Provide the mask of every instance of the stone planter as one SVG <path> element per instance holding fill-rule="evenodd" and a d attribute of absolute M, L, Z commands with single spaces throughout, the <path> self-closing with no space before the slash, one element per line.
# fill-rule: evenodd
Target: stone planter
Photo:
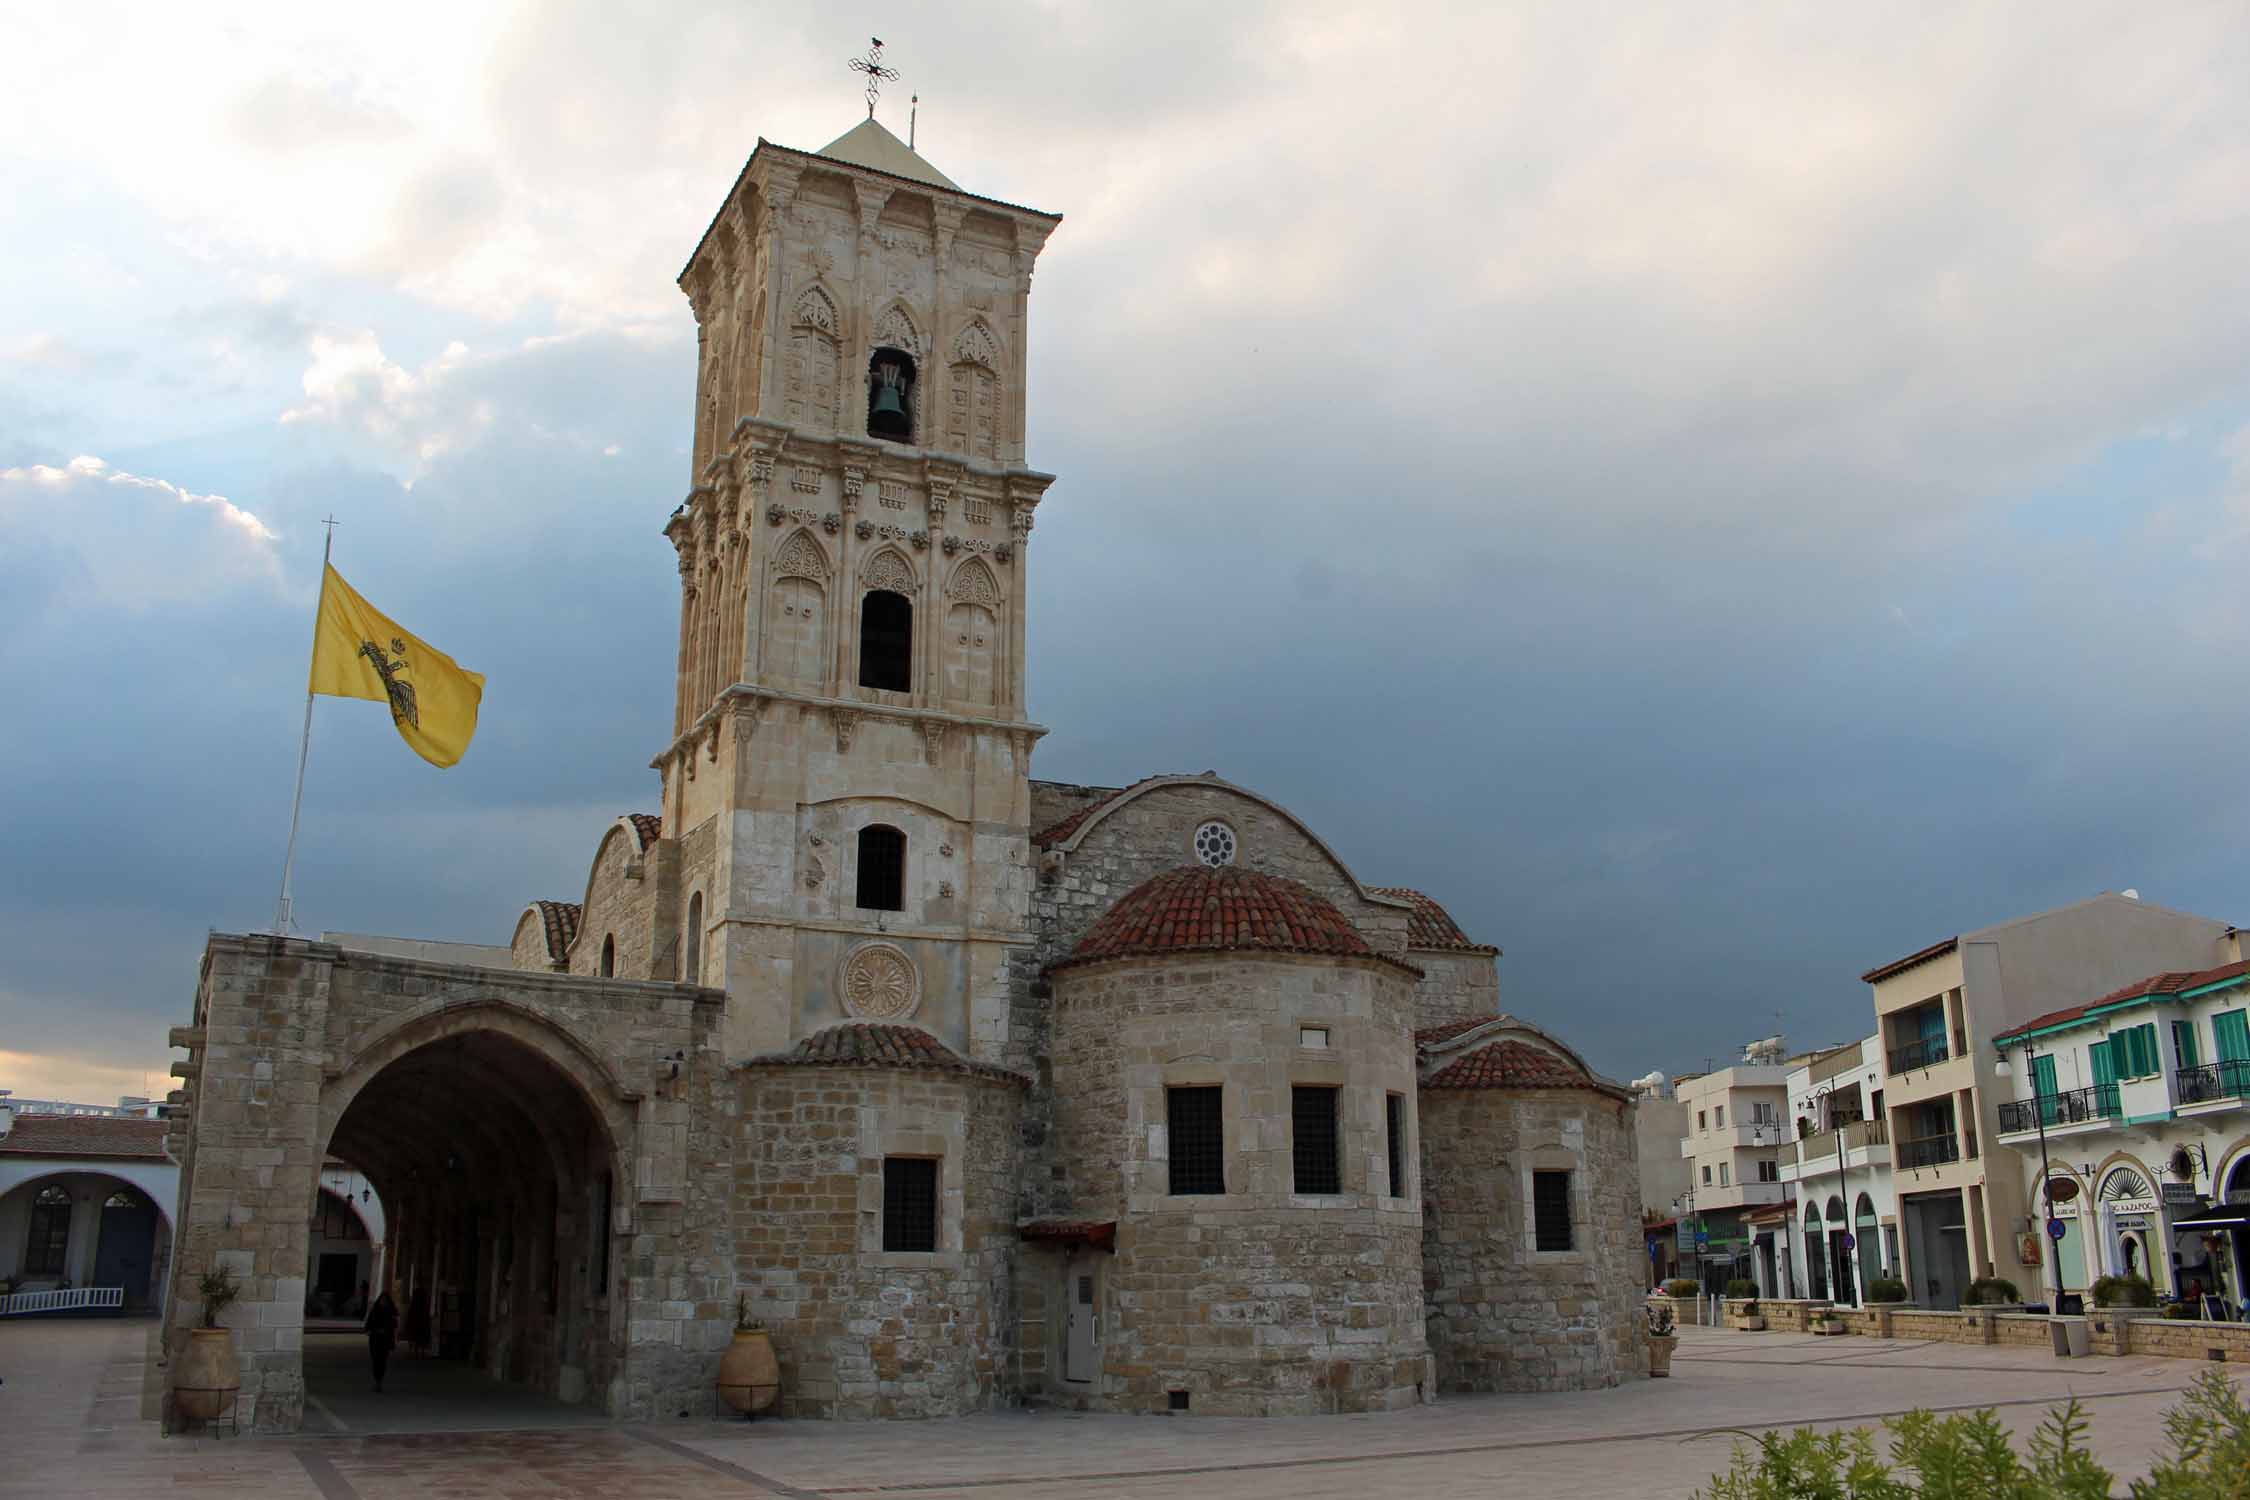
<path fill-rule="evenodd" d="M 174 1396 L 176 1413 L 184 1419 L 208 1422 L 231 1412 L 239 1393 L 239 1368 L 230 1330 L 223 1328 L 196 1328 L 191 1331 L 190 1344 L 174 1368 Z"/>
<path fill-rule="evenodd" d="M 767 1330 L 737 1331 L 722 1358 L 716 1386 L 722 1398 L 731 1409 L 749 1415 L 766 1410 L 776 1402 L 780 1386 L 778 1364 Z"/>
<path fill-rule="evenodd" d="M 1650 1374 L 1652 1378 L 1668 1378 L 1671 1372 L 1670 1368 L 1673 1354 L 1678 1342 L 1677 1335 L 1652 1336 L 1648 1340 L 1650 1363 Z"/>
<path fill-rule="evenodd" d="M 1814 1319 L 1811 1323 L 1809 1330 L 1814 1335 L 1829 1336 L 1842 1335 L 1848 1332 L 1847 1326 L 1841 1319 L 1831 1315 L 1824 1315 Z"/>
<path fill-rule="evenodd" d="M 1767 1327 L 1767 1322 L 1764 1316 L 1755 1312 L 1730 1312 L 1728 1316 L 1728 1325 L 1738 1331 L 1764 1331 Z"/>

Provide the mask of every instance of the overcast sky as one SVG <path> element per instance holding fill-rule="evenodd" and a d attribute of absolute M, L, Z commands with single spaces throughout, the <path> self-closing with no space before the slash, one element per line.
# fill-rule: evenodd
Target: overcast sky
<path fill-rule="evenodd" d="M 168 1067 L 164 1028 L 188 1021 L 202 935 L 270 922 L 288 813 L 323 515 L 338 516 L 338 565 L 373 601 L 490 678 L 481 735 L 461 767 L 440 773 L 403 750 L 376 704 L 323 701 L 306 795 L 299 924 L 502 943 L 527 898 L 577 898 L 604 819 L 655 805 L 676 645 L 676 570 L 659 526 L 688 489 L 694 326 L 673 278 L 757 137 L 817 149 L 864 115 L 849 57 L 880 29 L 903 76 L 881 108 L 895 130 L 918 89 L 922 153 L 969 190 L 1065 214 L 1034 282 L 1029 462 L 1058 474 L 1029 551 L 1036 775 L 1091 783 L 1205 768 L 1268 792 L 1323 832 L 1368 883 L 1418 885 L 1503 949 L 1503 1003 L 1566 1034 L 1611 1074 L 1698 1067 L 1777 1027 L 1808 1043 L 1871 1029 L 1863 969 L 1965 928 L 2130 885 L 2164 905 L 2249 921 L 2250 11 L 2223 5 L 1516 6 L 1107 4 L 365 6 L 361 7 L 47 6 L 16 12 L 0 116 L 0 968 L 0 1086 L 104 1099 Z"/>

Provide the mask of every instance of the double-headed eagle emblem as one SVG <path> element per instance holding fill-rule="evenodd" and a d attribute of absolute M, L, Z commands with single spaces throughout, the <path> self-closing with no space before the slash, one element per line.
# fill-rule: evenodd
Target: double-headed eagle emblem
<path fill-rule="evenodd" d="M 405 641 L 393 636 L 388 656 L 379 644 L 371 640 L 361 641 L 358 654 L 370 661 L 384 686 L 395 721 L 419 728 L 416 692 L 413 684 L 404 680 L 403 674 L 409 670 Z"/>

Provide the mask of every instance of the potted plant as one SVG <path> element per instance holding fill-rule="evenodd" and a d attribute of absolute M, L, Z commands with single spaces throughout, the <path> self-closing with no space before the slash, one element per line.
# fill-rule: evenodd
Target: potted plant
<path fill-rule="evenodd" d="M 1673 1311 L 1668 1303 L 1653 1303 L 1646 1308 L 1651 1378 L 1667 1378 L 1670 1374 L 1670 1366 L 1673 1354 L 1678 1342 Z"/>
<path fill-rule="evenodd" d="M 718 1392 L 729 1407 L 749 1417 L 772 1406 L 780 1388 L 778 1364 L 766 1326 L 751 1315 L 747 1295 L 738 1295 L 733 1338 L 721 1361 L 717 1381 Z"/>
<path fill-rule="evenodd" d="M 1891 1277 L 1876 1277 L 1869 1280 L 1865 1299 L 1870 1303 L 1892 1304 L 1903 1303 L 1907 1300 L 1907 1289 L 1903 1280 Z"/>
<path fill-rule="evenodd" d="M 174 1369 L 175 1410 L 185 1419 L 208 1422 L 231 1411 L 239 1394 L 239 1369 L 230 1331 L 220 1325 L 220 1318 L 242 1293 L 230 1267 L 222 1265 L 205 1272 L 198 1280 L 198 1292 L 203 1304 L 203 1325 L 191 1330 L 189 1346 Z"/>
<path fill-rule="evenodd" d="M 2151 1283 L 2144 1277 L 2134 1274 L 2102 1276 L 2092 1287 L 2095 1304 L 2098 1308 L 2124 1307 L 2151 1308 L 2156 1305 L 2156 1296 Z"/>
<path fill-rule="evenodd" d="M 1992 1277 L 1972 1280 L 1963 1299 L 1963 1307 L 2021 1305 L 2020 1291 L 2013 1282 L 2004 1278 Z"/>
<path fill-rule="evenodd" d="M 1724 1293 L 1728 1301 L 1727 1316 L 1728 1325 L 1739 1331 L 1764 1331 L 1767 1322 L 1760 1312 L 1757 1282 L 1747 1278 L 1735 1278 L 1728 1282 Z"/>

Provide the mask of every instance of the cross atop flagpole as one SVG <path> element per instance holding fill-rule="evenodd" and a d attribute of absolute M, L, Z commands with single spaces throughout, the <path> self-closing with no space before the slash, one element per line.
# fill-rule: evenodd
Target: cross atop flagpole
<path fill-rule="evenodd" d="M 288 936 L 293 920 L 292 879 L 295 847 L 298 835 L 302 796 L 308 757 L 314 695 L 308 683 L 298 766 L 293 796 L 289 835 L 274 924 L 274 934 L 279 938 Z M 332 553 L 334 528 L 339 524 L 332 514 L 320 523 L 327 528 L 323 554 L 321 597 L 325 598 L 327 572 Z M 317 646 L 321 607 L 316 599 L 314 640 Z"/>

